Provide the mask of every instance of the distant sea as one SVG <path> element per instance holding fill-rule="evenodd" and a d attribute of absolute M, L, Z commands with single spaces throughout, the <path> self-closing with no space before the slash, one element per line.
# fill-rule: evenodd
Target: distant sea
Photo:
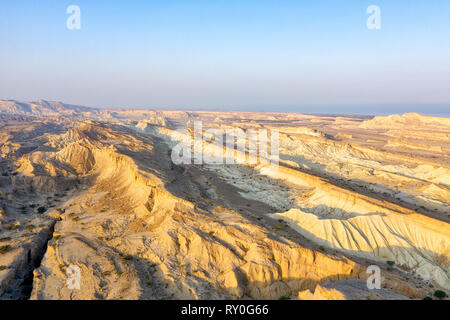
<path fill-rule="evenodd" d="M 302 113 L 348 115 L 370 115 L 374 116 L 381 115 L 402 114 L 407 113 L 417 113 L 425 115 L 444 117 L 450 117 L 450 104 L 434 105 L 429 105 L 336 105 L 332 106 L 328 105 L 293 106 L 270 106 L 254 107 L 236 108 L 236 111 L 250 111 L 273 112 L 289 112 Z"/>

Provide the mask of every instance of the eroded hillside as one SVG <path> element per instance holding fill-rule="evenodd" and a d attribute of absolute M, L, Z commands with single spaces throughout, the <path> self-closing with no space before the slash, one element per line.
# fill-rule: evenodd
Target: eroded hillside
<path fill-rule="evenodd" d="M 448 122 L 426 118 L 422 127 L 420 117 L 414 116 L 415 125 L 423 128 L 422 145 L 428 138 L 441 148 L 412 148 L 406 143 L 396 148 L 391 139 L 395 134 L 415 145 L 407 134 L 393 130 L 420 130 L 405 127 L 403 118 L 389 118 L 397 124 L 384 129 L 381 119 L 283 114 L 255 114 L 163 111 L 159 112 L 91 111 L 76 108 L 76 115 L 42 117 L 36 114 L 2 115 L 0 133 L 1 168 L 0 187 L 1 214 L 0 221 L 0 299 L 215 299 L 232 298 L 277 299 L 281 297 L 302 298 L 394 299 L 430 297 L 436 289 L 450 290 L 449 167 L 445 165 L 448 132 Z M 205 128 L 225 129 L 230 128 L 279 130 L 279 167 L 260 162 L 239 164 L 174 164 L 171 157 L 173 147 L 190 137 L 189 129 L 184 134 L 174 130 L 190 128 L 197 121 L 202 121 Z M 382 269 L 382 289 L 373 291 L 364 288 L 367 267 L 376 264 Z M 81 273 L 80 290 L 73 290 L 67 284 L 68 270 L 78 266 Z M 209 141 L 201 145 L 205 153 L 213 153 L 224 148 L 218 141 Z"/>

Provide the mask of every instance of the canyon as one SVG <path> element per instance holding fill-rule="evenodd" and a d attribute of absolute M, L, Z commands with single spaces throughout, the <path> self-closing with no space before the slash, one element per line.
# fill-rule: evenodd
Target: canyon
<path fill-rule="evenodd" d="M 0 99 L 0 299 L 66 300 L 89 299 L 309 299 L 422 299 L 450 289 L 450 119 L 414 114 L 382 116 L 328 115 L 281 113 L 98 109 L 47 101 L 23 102 Z M 191 147 L 195 122 L 201 122 L 204 130 L 265 130 L 278 133 L 277 146 L 269 145 L 269 156 L 277 148 L 277 165 L 260 158 L 253 159 L 248 146 L 231 150 L 219 138 L 202 140 L 201 153 L 208 155 L 219 153 L 247 160 L 236 164 L 220 163 L 173 163 L 172 151 L 179 145 Z M 381 289 L 367 289 L 368 267 L 374 265 L 381 269 Z M 67 286 L 68 270 L 74 266 L 80 270 L 80 290 Z"/>

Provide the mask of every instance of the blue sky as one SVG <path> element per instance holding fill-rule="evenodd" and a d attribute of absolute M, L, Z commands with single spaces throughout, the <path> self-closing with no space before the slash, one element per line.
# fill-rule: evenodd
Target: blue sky
<path fill-rule="evenodd" d="M 0 2 L 0 99 L 35 100 L 39 98 L 100 107 L 195 108 L 199 109 L 319 112 L 383 113 L 416 111 L 426 113 L 450 114 L 450 0 L 410 1 L 350 1 L 300 1 L 267 0 L 187 1 L 79 1 L 18 1 Z M 66 29 L 67 7 L 74 4 L 81 8 L 81 30 Z M 366 26 L 368 5 L 378 5 L 381 9 L 381 30 L 369 30 Z"/>

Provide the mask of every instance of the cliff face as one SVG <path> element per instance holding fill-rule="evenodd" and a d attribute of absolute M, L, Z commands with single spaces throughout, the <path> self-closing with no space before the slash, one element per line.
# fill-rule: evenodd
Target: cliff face
<path fill-rule="evenodd" d="M 21 102 L 13 100 L 0 100 L 0 113 L 7 114 L 25 115 L 44 116 L 59 116 L 63 115 L 67 116 L 82 115 L 83 113 L 88 114 L 94 112 L 95 114 L 99 110 L 80 106 L 70 105 L 59 102 L 40 100 L 33 102 Z"/>
<path fill-rule="evenodd" d="M 365 122 L 339 118 L 338 124 L 330 117 L 316 117 L 312 123 L 320 124 L 324 131 L 305 127 L 311 116 L 285 116 L 299 125 L 288 124 L 279 114 L 256 117 L 253 123 L 245 122 L 240 114 L 217 114 L 166 112 L 152 114 L 153 118 L 138 122 L 133 119 L 102 121 L 65 117 L 27 118 L 3 117 L 1 129 L 0 226 L 0 298 L 67 299 L 210 299 L 234 298 L 275 299 L 282 297 L 314 299 L 379 299 L 422 298 L 433 293 L 431 287 L 449 290 L 450 232 L 448 218 L 449 192 L 447 182 L 448 168 L 436 162 L 415 159 L 407 155 L 388 152 L 353 141 L 361 136 L 349 131 Z M 193 119 L 203 119 L 210 128 L 280 128 L 280 165 L 274 166 L 258 161 L 236 165 L 176 165 L 171 160 L 171 149 L 181 141 L 188 144 L 190 131 L 174 132 Z M 378 264 L 382 271 L 383 290 L 368 292 L 364 287 L 368 265 Z M 209 154 L 225 148 L 216 141 L 203 143 L 203 153 Z M 80 290 L 71 288 L 67 282 L 73 270 L 79 270 Z M 348 131 L 337 140 L 333 131 L 337 126 L 346 126 Z M 234 150 L 233 156 L 246 156 L 245 152 Z"/>
<path fill-rule="evenodd" d="M 39 188 L 37 182 L 47 176 L 57 180 L 62 177 L 75 177 L 83 180 L 80 187 L 70 191 L 66 198 L 53 209 L 49 209 L 48 216 L 57 219 L 51 239 L 39 268 L 34 271 L 32 299 L 89 299 L 106 298 L 111 299 L 164 298 L 211 298 L 232 297 L 275 298 L 312 287 L 319 281 L 359 277 L 363 269 L 354 262 L 324 255 L 293 243 L 272 239 L 264 228 L 252 224 L 239 214 L 216 203 L 208 203 L 209 210 L 201 209 L 202 199 L 191 201 L 173 195 L 165 187 L 175 175 L 170 171 L 167 148 L 161 145 L 157 151 L 151 137 L 134 137 L 131 132 L 116 132 L 101 126 L 85 123 L 61 135 L 51 135 L 44 144 L 59 148 L 45 152 L 38 151 L 25 154 L 17 160 L 17 175 L 34 181 L 41 197 L 56 191 Z M 67 267 L 79 266 L 82 274 L 81 283 L 83 290 L 74 291 L 67 288 Z M 10 259 L 24 249 L 14 247 L 1 258 Z M 10 263 L 11 270 L 21 266 Z M 8 278 L 3 283 L 8 287 Z"/>

